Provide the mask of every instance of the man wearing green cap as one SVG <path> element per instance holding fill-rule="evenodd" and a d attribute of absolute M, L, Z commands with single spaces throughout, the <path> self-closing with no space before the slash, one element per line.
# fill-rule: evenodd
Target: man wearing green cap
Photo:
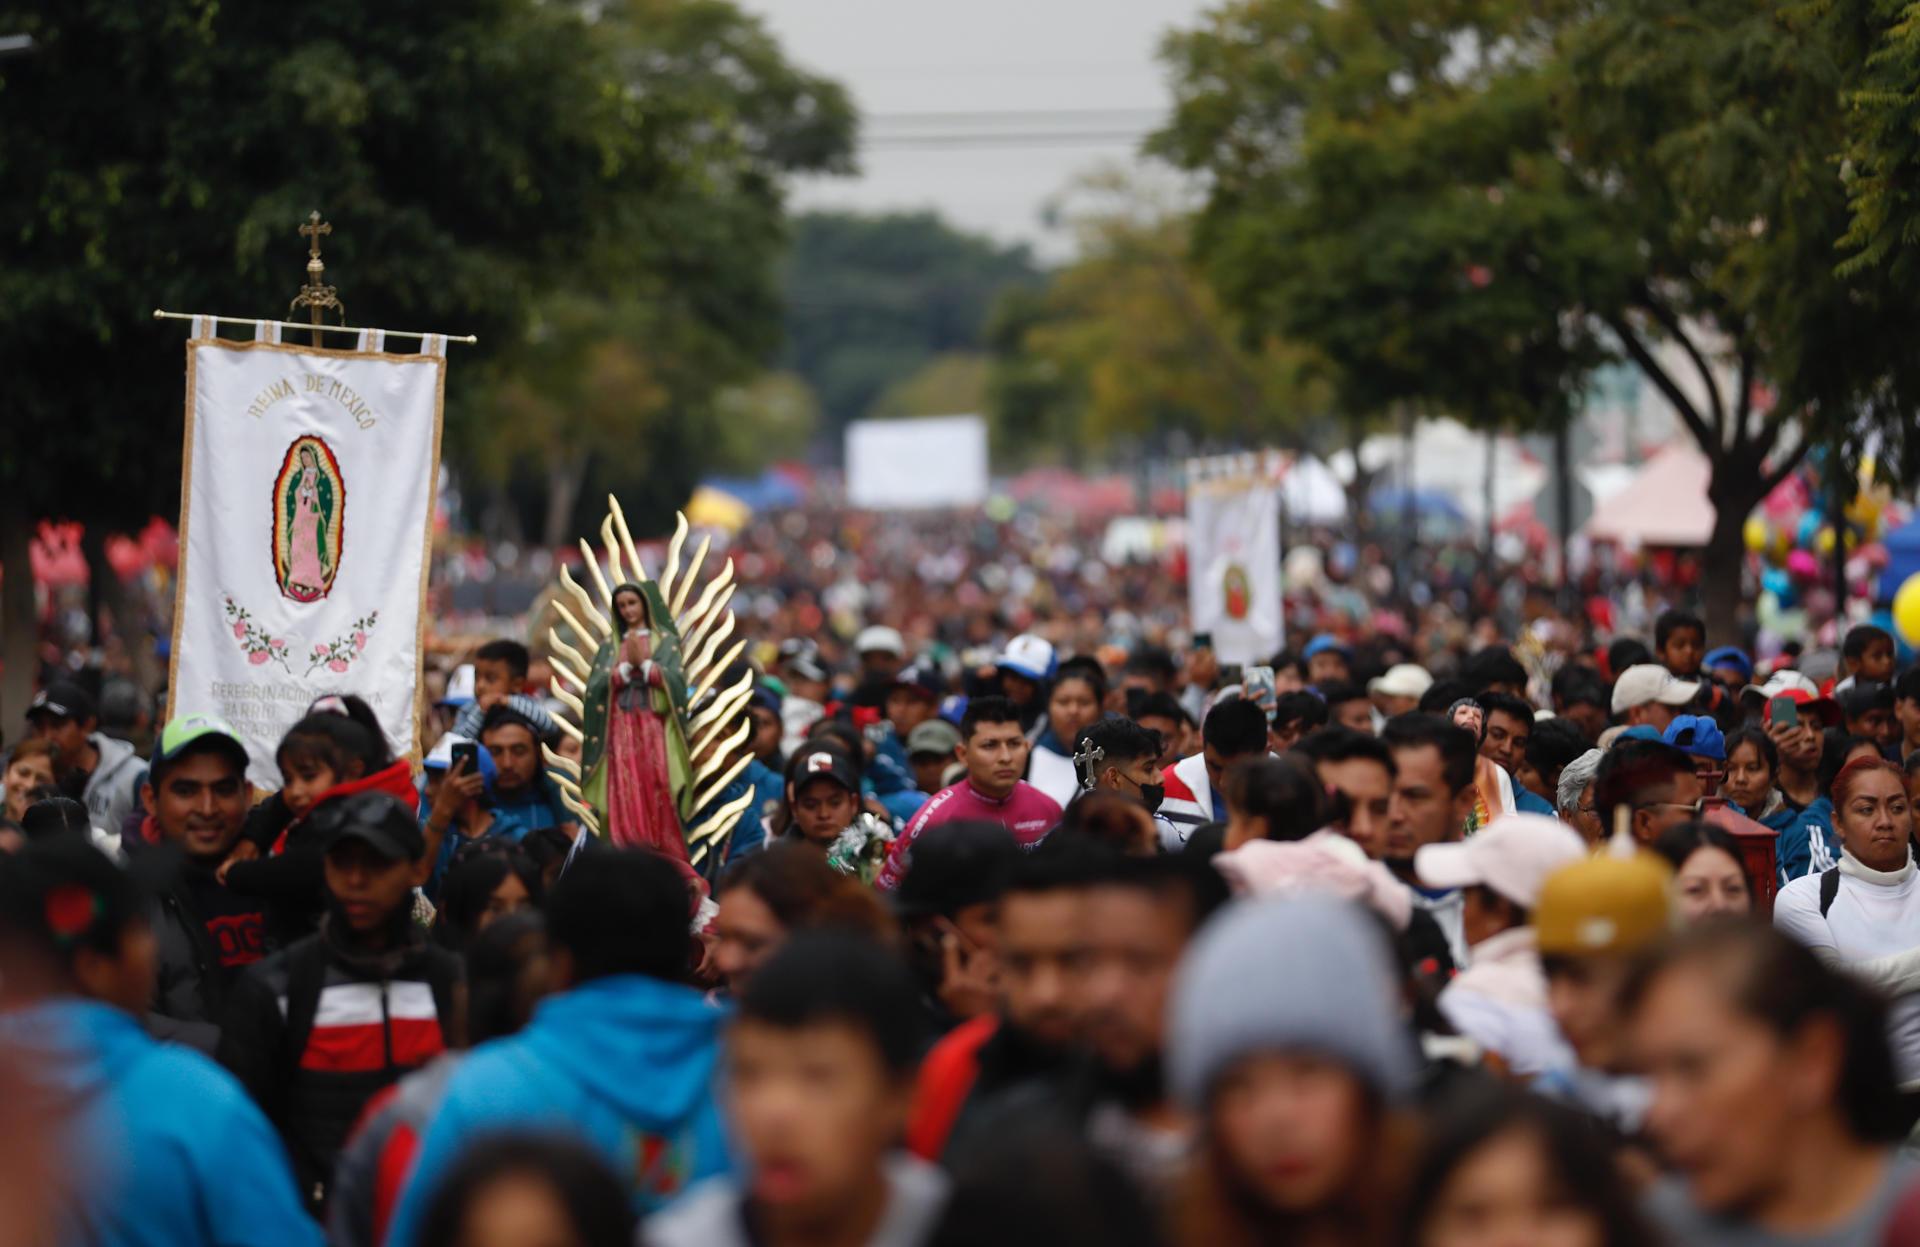
<path fill-rule="evenodd" d="M 169 721 L 155 745 L 140 796 L 147 813 L 138 834 L 125 837 L 123 846 L 131 860 L 171 845 L 184 859 L 158 899 L 152 922 L 158 942 L 158 980 L 150 1026 L 154 1033 L 212 1053 L 218 1041 L 218 1025 L 229 991 L 240 972 L 264 954 L 264 923 L 260 903 L 229 892 L 216 873 L 241 833 L 252 795 L 246 777 L 247 753 L 236 732 L 225 721 L 210 715 L 185 715 Z"/>

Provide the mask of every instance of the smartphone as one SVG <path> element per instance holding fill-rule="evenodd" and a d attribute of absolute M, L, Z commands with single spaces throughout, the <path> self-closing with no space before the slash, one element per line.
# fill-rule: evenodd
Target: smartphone
<path fill-rule="evenodd" d="M 1192 641 L 1192 648 L 1199 650 L 1211 650 L 1214 646 L 1211 632 L 1201 632 L 1194 635 Z"/>
<path fill-rule="evenodd" d="M 1790 727 L 1799 726 L 1798 703 L 1790 697 L 1782 695 L 1771 699 L 1769 711 L 1769 723 Z"/>
<path fill-rule="evenodd" d="M 1244 692 L 1247 699 L 1253 701 L 1269 716 L 1275 711 L 1277 698 L 1274 667 L 1261 665 L 1251 665 L 1245 668 L 1243 679 Z"/>
<path fill-rule="evenodd" d="M 478 745 L 473 742 L 455 742 L 450 749 L 450 769 L 463 769 L 464 773 L 471 774 L 478 772 Z"/>

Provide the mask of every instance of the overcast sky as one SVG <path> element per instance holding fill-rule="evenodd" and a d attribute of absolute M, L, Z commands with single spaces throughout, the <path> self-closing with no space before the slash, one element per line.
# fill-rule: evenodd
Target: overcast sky
<path fill-rule="evenodd" d="M 1077 174 L 1110 162 L 1134 162 L 1140 137 L 1163 117 L 1170 101 L 1155 51 L 1166 29 L 1191 23 L 1205 5 L 1195 0 L 746 0 L 745 6 L 763 15 L 793 60 L 845 83 L 863 116 L 859 177 L 808 181 L 796 189 L 795 206 L 883 211 L 934 208 L 958 225 L 1009 241 L 1027 241 L 1050 260 L 1070 249 L 1066 235 L 1044 223 L 1047 205 Z"/>

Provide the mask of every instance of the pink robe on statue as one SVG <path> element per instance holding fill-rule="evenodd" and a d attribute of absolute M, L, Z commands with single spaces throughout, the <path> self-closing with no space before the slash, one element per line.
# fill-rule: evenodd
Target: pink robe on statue
<path fill-rule="evenodd" d="M 288 585 L 304 598 L 318 596 L 325 582 L 319 551 L 321 518 L 318 502 L 318 492 L 312 469 L 303 469 L 296 493 L 290 538 Z"/>
<path fill-rule="evenodd" d="M 607 740 L 607 794 L 609 838 L 618 846 L 649 848 L 684 862 L 687 858 L 685 840 L 670 783 L 665 728 L 652 703 L 651 688 L 641 680 L 642 667 L 616 664 L 610 675 L 612 693 Z"/>

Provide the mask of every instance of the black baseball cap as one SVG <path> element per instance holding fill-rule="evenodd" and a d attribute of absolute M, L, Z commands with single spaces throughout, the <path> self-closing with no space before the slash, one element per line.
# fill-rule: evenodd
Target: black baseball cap
<path fill-rule="evenodd" d="M 841 749 L 826 747 L 817 742 L 808 742 L 788 761 L 787 780 L 796 790 L 814 780 L 824 778 L 840 785 L 858 796 L 861 790 L 861 773 L 857 764 Z"/>
<path fill-rule="evenodd" d="M 57 717 L 83 722 L 96 719 L 97 712 L 93 699 L 78 685 L 69 681 L 57 681 L 40 690 L 31 701 L 26 716 L 30 721 L 43 716 Z"/>
<path fill-rule="evenodd" d="M 936 702 L 944 698 L 947 692 L 947 682 L 935 667 L 926 663 L 916 663 L 902 669 L 893 681 L 893 687 L 913 690 Z"/>
<path fill-rule="evenodd" d="M 928 828 L 910 844 L 906 876 L 892 894 L 893 910 L 901 919 L 952 915 L 966 906 L 996 900 L 1002 895 L 1022 855 L 1010 832 L 996 823 L 961 821 Z"/>
<path fill-rule="evenodd" d="M 1857 681 L 1854 685 L 1835 694 L 1844 715 L 1850 720 L 1876 710 L 1892 710 L 1895 698 L 1893 687 L 1885 683 Z"/>
<path fill-rule="evenodd" d="M 347 839 L 360 839 L 391 861 L 417 861 L 425 850 L 425 841 L 414 810 L 398 799 L 384 792 L 364 792 L 336 801 L 322 803 L 311 816 L 328 849 Z"/>

